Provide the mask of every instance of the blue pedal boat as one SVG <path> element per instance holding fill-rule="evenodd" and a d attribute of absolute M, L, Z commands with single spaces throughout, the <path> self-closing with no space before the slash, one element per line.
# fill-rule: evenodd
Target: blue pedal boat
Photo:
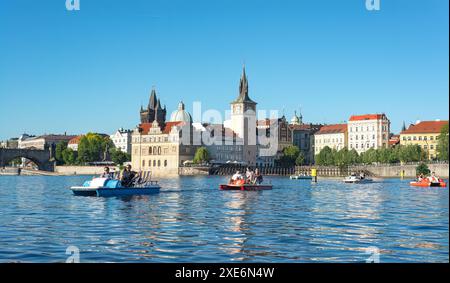
<path fill-rule="evenodd" d="M 124 187 L 119 180 L 110 179 L 104 178 L 94 178 L 93 180 L 89 180 L 84 182 L 83 186 L 74 186 L 70 188 L 74 195 L 81 196 L 93 196 L 102 197 L 119 196 L 142 195 L 146 195 L 159 193 L 160 187 L 157 181 L 147 181 L 144 183 L 138 184 L 132 187 Z"/>

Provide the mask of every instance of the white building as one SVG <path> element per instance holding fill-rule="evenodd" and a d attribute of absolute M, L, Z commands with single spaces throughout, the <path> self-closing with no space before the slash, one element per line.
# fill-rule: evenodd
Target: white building
<path fill-rule="evenodd" d="M 349 150 L 355 149 L 359 153 L 364 152 L 371 148 L 377 149 L 380 148 L 387 148 L 389 144 L 390 122 L 385 114 L 368 114 L 364 115 L 357 115 L 351 116 L 348 122 L 348 142 Z"/>
<path fill-rule="evenodd" d="M 110 135 L 110 138 L 114 144 L 116 148 L 124 152 L 131 154 L 131 142 L 132 130 L 126 130 L 122 128 L 119 128 L 114 134 Z"/>
<path fill-rule="evenodd" d="M 314 134 L 315 155 L 319 154 L 322 149 L 327 146 L 332 149 L 338 150 L 338 151 L 342 149 L 347 146 L 347 124 L 336 124 L 334 125 L 326 125 L 320 128 L 320 130 Z"/>

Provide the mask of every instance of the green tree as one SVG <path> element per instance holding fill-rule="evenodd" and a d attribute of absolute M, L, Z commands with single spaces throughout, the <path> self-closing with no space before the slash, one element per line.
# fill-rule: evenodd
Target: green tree
<path fill-rule="evenodd" d="M 123 163 L 130 161 L 131 161 L 131 155 L 127 153 L 122 151 L 115 148 L 112 148 L 110 151 L 111 155 L 111 159 L 115 164 L 119 165 L 123 165 Z"/>
<path fill-rule="evenodd" d="M 282 156 L 280 157 L 278 162 L 282 165 L 285 166 L 291 166 L 295 165 L 297 157 L 299 156 L 300 152 L 299 148 L 296 146 L 292 145 L 284 148 L 282 152 Z"/>
<path fill-rule="evenodd" d="M 64 163 L 64 164 L 69 165 L 73 165 L 75 164 L 77 159 L 76 158 L 76 152 L 75 152 L 70 148 L 65 148 L 61 153 L 62 159 Z"/>
<path fill-rule="evenodd" d="M 295 161 L 295 163 L 297 166 L 301 166 L 305 164 L 305 156 L 303 152 L 301 151 L 300 151 Z"/>
<path fill-rule="evenodd" d="M 441 132 L 438 138 L 438 143 L 437 148 L 438 156 L 437 154 L 438 159 L 444 161 L 448 161 L 449 159 L 449 151 L 448 153 L 449 147 L 449 125 L 448 123 L 442 127 Z"/>
<path fill-rule="evenodd" d="M 430 170 L 426 164 L 424 163 L 420 163 L 416 168 L 416 174 L 418 175 L 422 174 L 425 175 L 425 176 L 430 174 Z"/>
<path fill-rule="evenodd" d="M 419 145 L 407 145 L 405 146 L 400 146 L 398 153 L 398 159 L 403 162 L 414 162 L 426 160 L 426 154 Z"/>
<path fill-rule="evenodd" d="M 61 141 L 56 144 L 55 153 L 55 158 L 58 164 L 63 164 L 64 162 L 62 153 L 67 147 L 68 143 L 65 141 Z"/>
<path fill-rule="evenodd" d="M 210 159 L 210 155 L 206 147 L 199 147 L 196 151 L 193 162 L 196 164 L 200 164 L 206 162 L 208 162 Z"/>
<path fill-rule="evenodd" d="M 326 146 L 318 153 L 320 154 L 316 155 L 316 164 L 319 165 L 327 166 L 334 165 L 334 158 L 333 154 L 335 153 L 333 151 L 330 147 Z"/>
<path fill-rule="evenodd" d="M 105 152 L 109 153 L 114 146 L 112 142 L 109 137 L 104 137 L 98 134 L 94 133 L 88 133 L 80 139 L 78 147 L 78 161 L 81 163 L 91 162 L 98 161 L 103 161 Z"/>

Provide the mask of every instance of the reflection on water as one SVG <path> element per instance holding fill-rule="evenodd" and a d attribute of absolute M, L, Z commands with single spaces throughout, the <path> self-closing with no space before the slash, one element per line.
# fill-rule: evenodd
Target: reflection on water
<path fill-rule="evenodd" d="M 218 190 L 218 184 L 226 180 L 220 177 L 191 177 L 164 179 L 160 181 L 163 187 L 159 195 L 115 198 L 75 197 L 67 188 L 82 183 L 86 176 L 57 177 L 1 176 L 0 181 L 0 262 L 64 262 L 66 257 L 65 250 L 70 244 L 80 248 L 81 262 L 219 262 L 223 261 L 284 262 L 364 262 L 368 256 L 365 251 L 371 246 L 379 248 L 381 262 L 448 262 L 448 189 L 436 188 L 425 189 L 409 187 L 407 181 L 387 180 L 365 185 L 343 184 L 335 180 L 321 180 L 316 185 L 304 180 L 290 180 L 286 178 L 270 178 L 275 187 L 272 191 L 252 192 L 224 192 Z"/>

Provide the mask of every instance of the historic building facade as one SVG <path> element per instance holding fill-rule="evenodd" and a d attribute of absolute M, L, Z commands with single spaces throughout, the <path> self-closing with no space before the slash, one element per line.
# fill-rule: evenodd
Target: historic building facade
<path fill-rule="evenodd" d="M 440 134 L 442 127 L 448 124 L 448 121 L 420 121 L 415 124 L 411 125 L 400 133 L 400 145 L 418 145 L 427 153 L 428 159 L 435 159 L 437 156 L 437 152 L 438 138 Z"/>
<path fill-rule="evenodd" d="M 121 151 L 126 153 L 131 154 L 131 140 L 132 130 L 125 130 L 127 129 L 119 128 L 114 134 L 110 135 L 110 138 L 114 144 L 117 149 Z"/>
<path fill-rule="evenodd" d="M 280 118 L 276 119 L 269 119 L 259 120 L 257 123 L 257 129 L 259 133 L 265 135 L 267 141 L 271 141 L 267 144 L 262 144 L 260 141 L 258 144 L 258 152 L 260 153 L 257 158 L 257 165 L 262 166 L 271 166 L 275 165 L 275 161 L 281 157 L 283 153 L 284 148 L 293 145 L 292 138 L 292 132 L 289 126 L 289 124 L 284 115 Z M 268 154 L 260 154 L 265 151 Z"/>
<path fill-rule="evenodd" d="M 179 169 L 185 162 L 193 160 L 197 146 L 193 145 L 193 131 L 191 115 L 185 109 L 184 103 L 180 102 L 178 108 L 171 116 L 171 120 L 166 123 L 166 107 L 162 108 L 159 100 L 156 96 L 156 91 L 153 89 L 150 96 L 149 104 L 145 110 L 141 109 L 141 124 L 131 133 L 131 146 L 132 164 L 133 170 L 140 171 L 150 171 L 155 175 L 179 175 Z M 154 115 L 152 119 L 151 115 Z"/>
<path fill-rule="evenodd" d="M 321 127 L 319 131 L 314 134 L 315 155 L 319 154 L 322 149 L 327 146 L 332 149 L 340 150 L 347 147 L 347 124 L 335 124 L 333 125 L 325 125 Z"/>
<path fill-rule="evenodd" d="M 386 148 L 389 146 L 390 128 L 390 122 L 385 114 L 367 114 L 365 115 L 357 115 L 351 116 L 348 122 L 348 140 L 349 150 L 355 149 L 359 153 L 365 152 L 370 148 L 378 149 L 379 148 Z"/>

